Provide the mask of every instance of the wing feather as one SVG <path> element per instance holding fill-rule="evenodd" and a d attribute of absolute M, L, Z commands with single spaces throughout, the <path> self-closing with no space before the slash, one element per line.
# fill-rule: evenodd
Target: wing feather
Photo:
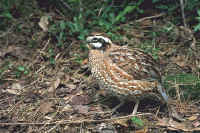
<path fill-rule="evenodd" d="M 110 51 L 109 50 L 109 55 L 108 55 L 114 64 L 115 64 L 120 68 L 122 69 L 130 75 L 136 80 L 156 80 L 160 81 L 161 79 L 160 71 L 160 67 L 158 63 L 154 60 L 152 56 L 148 54 L 141 50 L 137 49 L 130 49 L 125 46 L 121 47 L 118 47 Z"/>

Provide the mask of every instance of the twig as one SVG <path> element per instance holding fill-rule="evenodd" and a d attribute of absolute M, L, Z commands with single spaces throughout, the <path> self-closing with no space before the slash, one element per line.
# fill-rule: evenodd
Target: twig
<path fill-rule="evenodd" d="M 94 120 L 87 119 L 79 120 L 63 120 L 54 122 L 44 123 L 32 123 L 24 122 L 8 123 L 0 123 L 0 125 L 52 125 L 57 124 L 55 125 L 64 124 L 74 124 L 89 123 L 104 122 L 114 121 L 116 120 L 123 119 L 127 119 L 132 117 L 133 116 L 140 116 L 149 115 L 153 115 L 150 113 L 144 113 L 140 114 L 134 115 L 129 115 L 125 116 L 112 118 L 110 119 Z"/>
<path fill-rule="evenodd" d="M 157 18 L 165 15 L 165 13 L 162 13 L 157 15 L 146 17 L 136 20 L 136 22 L 141 22 L 148 19 Z"/>
<path fill-rule="evenodd" d="M 65 1 L 61 0 L 60 0 L 63 5 L 70 10 L 72 10 L 72 9 Z"/>
<path fill-rule="evenodd" d="M 181 12 L 183 21 L 184 27 L 187 27 L 185 16 L 184 9 L 184 6 L 185 8 L 183 0 L 180 0 Z"/>
<path fill-rule="evenodd" d="M 2 32 L 2 34 L 0 34 L 0 38 L 4 37 L 5 36 L 10 33 L 11 33 L 12 30 L 14 26 L 13 24 L 6 32 Z"/>

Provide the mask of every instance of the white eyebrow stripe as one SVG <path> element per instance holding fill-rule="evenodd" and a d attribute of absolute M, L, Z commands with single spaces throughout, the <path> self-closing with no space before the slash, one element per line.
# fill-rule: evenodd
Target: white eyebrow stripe
<path fill-rule="evenodd" d="M 112 42 L 109 38 L 102 36 L 98 35 L 94 35 L 96 36 L 91 36 L 87 37 L 87 41 L 90 41 L 94 38 L 106 40 L 104 41 L 108 43 L 112 43 Z"/>
<path fill-rule="evenodd" d="M 88 42 L 92 40 L 94 37 L 95 36 L 89 36 L 89 38 L 88 36 L 86 40 L 88 41 Z"/>

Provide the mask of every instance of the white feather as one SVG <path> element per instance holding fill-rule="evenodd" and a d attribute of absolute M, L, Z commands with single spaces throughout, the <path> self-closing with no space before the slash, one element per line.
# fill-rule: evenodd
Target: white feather
<path fill-rule="evenodd" d="M 98 48 L 102 47 L 102 43 L 98 42 L 94 43 L 90 43 L 96 48 Z"/>

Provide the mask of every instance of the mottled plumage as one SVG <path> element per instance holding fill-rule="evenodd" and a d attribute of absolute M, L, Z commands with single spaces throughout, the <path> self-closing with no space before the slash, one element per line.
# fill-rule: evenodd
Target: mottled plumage
<path fill-rule="evenodd" d="M 87 39 L 89 50 L 89 65 L 93 76 L 97 81 L 101 89 L 105 89 L 114 95 L 121 97 L 139 97 L 150 92 L 157 91 L 158 90 L 166 102 L 168 101 L 168 97 L 165 92 L 162 88 L 161 83 L 161 78 L 159 64 L 153 59 L 151 55 L 145 53 L 139 49 L 130 49 L 126 46 L 120 46 L 116 45 L 108 38 L 102 34 L 96 33 L 88 37 Z"/>

